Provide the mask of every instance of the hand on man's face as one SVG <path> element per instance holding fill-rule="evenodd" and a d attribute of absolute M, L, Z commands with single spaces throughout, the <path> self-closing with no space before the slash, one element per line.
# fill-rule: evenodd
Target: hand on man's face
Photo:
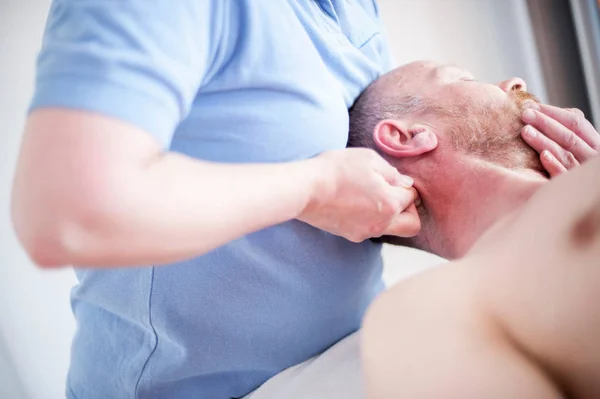
<path fill-rule="evenodd" d="M 522 136 L 525 141 L 540 154 L 541 161 L 550 176 L 553 177 L 577 166 L 598 155 L 600 151 L 600 135 L 579 109 L 565 109 L 543 104 L 530 103 L 523 115 L 523 121 L 528 125 L 523 128 Z"/>

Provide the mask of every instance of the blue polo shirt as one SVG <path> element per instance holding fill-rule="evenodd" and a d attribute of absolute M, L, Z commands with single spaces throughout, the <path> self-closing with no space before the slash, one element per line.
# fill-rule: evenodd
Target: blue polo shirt
<path fill-rule="evenodd" d="M 91 111 L 115 117 L 144 129 L 168 149 L 199 159 L 222 162 L 283 162 L 304 159 L 325 151 L 346 147 L 349 105 L 368 84 L 392 66 L 373 0 L 55 0 L 51 7 L 37 68 L 37 86 L 31 109 L 57 106 Z M 337 341 L 358 329 L 366 307 L 382 288 L 380 246 L 370 242 L 355 244 L 295 220 L 240 238 L 205 255 L 176 264 L 117 270 L 77 270 L 79 284 L 72 290 L 72 306 L 77 325 L 68 380 L 67 397 L 83 399 L 102 398 L 237 398 L 246 394 L 282 370 L 322 352 Z"/>

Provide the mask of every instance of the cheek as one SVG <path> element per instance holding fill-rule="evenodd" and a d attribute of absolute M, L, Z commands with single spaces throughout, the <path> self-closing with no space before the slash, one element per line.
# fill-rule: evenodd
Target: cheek
<path fill-rule="evenodd" d="M 444 103 L 452 109 L 460 112 L 462 117 L 469 113 L 495 107 L 501 104 L 505 101 L 506 95 L 501 89 L 493 85 L 476 82 L 461 82 L 456 84 L 446 86 L 446 90 L 442 97 Z"/>

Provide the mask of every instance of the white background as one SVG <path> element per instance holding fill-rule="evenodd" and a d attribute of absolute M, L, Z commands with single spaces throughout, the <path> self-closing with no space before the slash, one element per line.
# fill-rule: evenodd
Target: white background
<path fill-rule="evenodd" d="M 74 278 L 70 270 L 44 272 L 33 267 L 18 244 L 11 229 L 9 215 L 9 192 L 26 111 L 33 89 L 34 62 L 50 0 L 0 0 L 0 322 L 0 398 L 21 399 L 51 399 L 64 397 L 64 380 L 68 364 L 70 339 L 74 330 L 74 322 L 70 313 L 68 297 Z M 530 90 L 545 100 L 545 92 L 530 29 L 524 0 L 380 0 L 380 6 L 392 48 L 399 64 L 418 59 L 430 59 L 458 64 L 466 67 L 481 79 L 496 82 L 511 76 L 520 76 L 528 81 Z M 386 275 L 389 280 L 413 272 L 423 265 L 432 263 L 432 259 L 415 252 L 385 248 Z"/>

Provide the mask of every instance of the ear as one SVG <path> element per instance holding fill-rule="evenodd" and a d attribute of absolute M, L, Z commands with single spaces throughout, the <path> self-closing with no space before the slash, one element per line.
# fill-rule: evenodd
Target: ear
<path fill-rule="evenodd" d="M 378 123 L 374 130 L 373 137 L 375 144 L 379 150 L 389 156 L 400 158 L 413 157 L 427 153 L 434 150 L 438 145 L 438 139 L 432 127 L 422 124 L 414 124 L 401 120 L 387 119 Z"/>

